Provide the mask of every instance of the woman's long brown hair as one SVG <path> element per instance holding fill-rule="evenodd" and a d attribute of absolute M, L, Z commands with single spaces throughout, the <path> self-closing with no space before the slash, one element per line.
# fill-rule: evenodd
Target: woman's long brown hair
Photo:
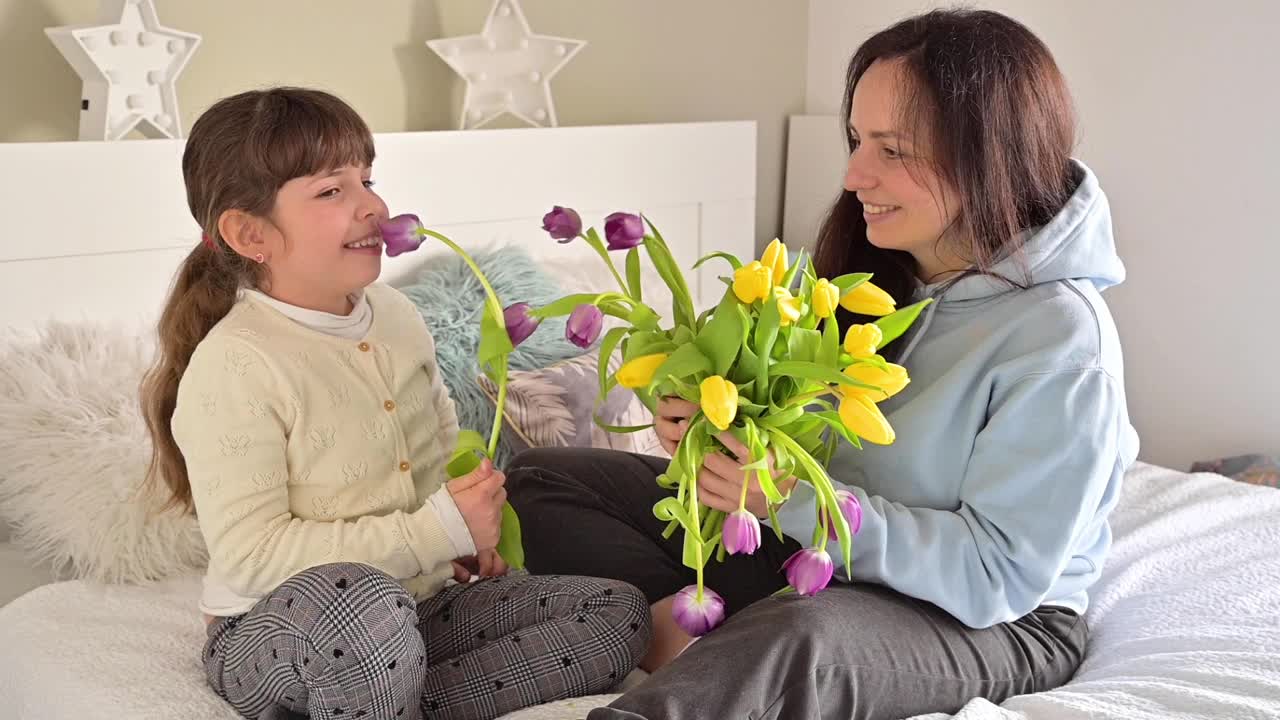
<path fill-rule="evenodd" d="M 899 121 L 902 134 L 924 139 L 931 155 L 927 160 L 939 179 L 956 190 L 960 205 L 949 236 L 963 239 L 964 245 L 954 249 L 973 265 L 973 272 L 989 273 L 1002 258 L 1017 257 L 1020 232 L 1047 223 L 1074 190 L 1070 158 L 1075 140 L 1075 113 L 1068 87 L 1048 48 L 1025 26 L 999 13 L 976 10 L 938 10 L 906 19 L 871 37 L 858 48 L 848 67 L 842 113 L 849 118 L 854 88 L 875 61 L 899 61 L 905 70 Z M 843 191 L 825 219 L 815 247 L 814 262 L 819 276 L 832 277 L 851 272 L 871 272 L 878 284 L 901 304 L 909 302 L 916 286 L 917 264 L 909 252 L 877 248 L 868 241 L 862 204 L 854 192 Z M 867 320 L 841 311 L 841 326 Z M 1015 285 L 1026 285 L 1031 277 L 1005 279 Z M 846 130 L 847 146 L 852 153 L 853 134 Z"/>
<path fill-rule="evenodd" d="M 152 454 L 147 477 L 151 488 L 168 496 L 165 506 L 193 509 L 187 466 L 170 427 L 180 382 L 198 344 L 231 309 L 242 287 L 265 287 L 269 279 L 264 266 L 233 251 L 219 235 L 218 221 L 228 210 L 240 210 L 261 218 L 270 218 L 278 190 L 289 180 L 351 165 L 368 166 L 374 159 L 373 138 L 367 126 L 350 106 L 330 93 L 302 88 L 280 87 L 243 93 L 218 101 L 196 120 L 185 146 L 182 167 L 189 208 L 207 239 L 192 250 L 179 269 L 158 323 L 158 357 L 142 383 L 140 400 L 152 442 Z"/>

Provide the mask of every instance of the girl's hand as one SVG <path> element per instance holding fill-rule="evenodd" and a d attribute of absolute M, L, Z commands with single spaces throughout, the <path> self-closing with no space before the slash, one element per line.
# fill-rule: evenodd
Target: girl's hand
<path fill-rule="evenodd" d="M 498 577 L 506 575 L 508 571 L 508 566 L 495 549 L 480 552 L 478 556 L 479 566 L 479 575 L 482 577 Z"/>
<path fill-rule="evenodd" d="M 661 445 L 668 454 L 674 455 L 677 446 L 688 427 L 688 420 L 700 409 L 696 404 L 674 396 L 665 396 L 659 399 L 655 421 L 655 430 Z"/>
<path fill-rule="evenodd" d="M 706 455 L 698 475 L 698 500 L 709 507 L 729 513 L 738 511 L 744 480 L 749 484 L 744 507 L 758 518 L 768 517 L 769 501 L 760 488 L 756 471 L 741 471 L 741 466 L 751 462 L 748 448 L 730 433 L 724 432 L 716 436 L 734 455 L 733 459 L 719 452 Z M 769 471 L 779 491 L 785 496 L 794 486 L 797 479 L 775 469 L 772 452 L 768 456 Z"/>
<path fill-rule="evenodd" d="M 454 572 L 454 580 L 460 583 L 468 583 L 472 577 L 498 577 L 506 575 L 509 571 L 508 567 L 496 550 L 487 550 L 479 552 L 477 556 L 469 556 L 452 561 Z"/>
<path fill-rule="evenodd" d="M 502 509 L 507 497 L 504 474 L 494 468 L 489 460 L 485 458 L 475 470 L 464 476 L 450 481 L 447 486 L 468 528 L 478 552 L 495 548 L 498 542 L 501 529 Z"/>
<path fill-rule="evenodd" d="M 453 579 L 459 583 L 466 583 L 470 581 L 470 578 L 478 572 L 478 560 L 476 556 L 467 556 L 452 561 L 453 573 Z"/>

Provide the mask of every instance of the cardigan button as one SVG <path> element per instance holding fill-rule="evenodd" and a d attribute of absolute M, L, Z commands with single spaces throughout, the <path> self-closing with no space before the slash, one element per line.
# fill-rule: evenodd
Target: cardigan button
<path fill-rule="evenodd" d="M 384 407 L 386 411 L 390 412 L 395 410 L 396 406 L 395 402 L 391 400 L 384 401 Z"/>
<path fill-rule="evenodd" d="M 367 342 L 360 342 L 357 347 L 360 351 L 364 352 L 368 352 L 372 346 Z"/>
<path fill-rule="evenodd" d="M 402 461 L 399 465 L 400 471 L 404 472 L 408 472 L 411 468 L 411 464 L 407 461 Z"/>

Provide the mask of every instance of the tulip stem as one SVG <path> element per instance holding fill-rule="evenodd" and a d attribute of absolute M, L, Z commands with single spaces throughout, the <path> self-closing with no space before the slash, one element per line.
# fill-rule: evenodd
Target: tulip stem
<path fill-rule="evenodd" d="M 584 240 L 604 261 L 620 286 L 622 293 L 630 299 L 630 289 L 617 270 L 607 250 L 603 245 L 593 228 L 590 232 L 579 234 Z"/>
<path fill-rule="evenodd" d="M 487 449 L 488 456 L 491 460 L 495 457 L 502 423 L 504 416 L 504 409 L 508 386 L 506 368 L 507 358 L 504 354 L 501 361 L 504 366 L 498 385 L 498 391 L 495 403 L 495 414 Z"/>
<path fill-rule="evenodd" d="M 495 318 L 499 320 L 503 319 L 503 310 L 496 293 L 474 260 L 460 246 L 443 234 L 426 228 L 420 228 L 417 232 L 421 235 L 433 237 L 442 242 L 456 253 L 468 266 L 485 291 L 487 310 Z M 507 353 L 502 353 L 495 361 L 495 365 L 500 364 L 501 368 L 495 367 L 495 372 L 498 388 L 498 395 L 495 404 L 495 416 L 487 448 L 487 456 L 491 459 L 495 456 L 503 417 L 504 406 L 507 390 Z"/>

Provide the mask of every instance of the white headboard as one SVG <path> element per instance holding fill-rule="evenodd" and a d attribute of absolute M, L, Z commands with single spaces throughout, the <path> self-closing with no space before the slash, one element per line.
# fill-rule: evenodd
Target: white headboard
<path fill-rule="evenodd" d="M 469 249 L 505 242 L 521 242 L 535 258 L 558 257 L 567 250 L 540 231 L 540 218 L 554 203 L 579 209 L 585 222 L 600 227 L 605 214 L 617 210 L 644 211 L 659 227 L 685 270 L 706 251 L 727 250 L 745 257 L 753 254 L 756 180 L 756 130 L 754 121 L 713 123 L 377 134 L 374 178 L 392 213 L 413 212 Z M 199 230 L 188 212 L 180 168 L 183 140 L 0 144 L 0 192 L 9 226 L 0 245 L 0 327 L 31 329 L 52 318 L 130 323 L 155 317 L 178 263 L 199 240 Z M 724 291 L 711 267 L 688 275 L 702 306 L 714 303 Z M 396 283 L 423 262 L 419 252 L 385 260 L 382 280 Z"/>

